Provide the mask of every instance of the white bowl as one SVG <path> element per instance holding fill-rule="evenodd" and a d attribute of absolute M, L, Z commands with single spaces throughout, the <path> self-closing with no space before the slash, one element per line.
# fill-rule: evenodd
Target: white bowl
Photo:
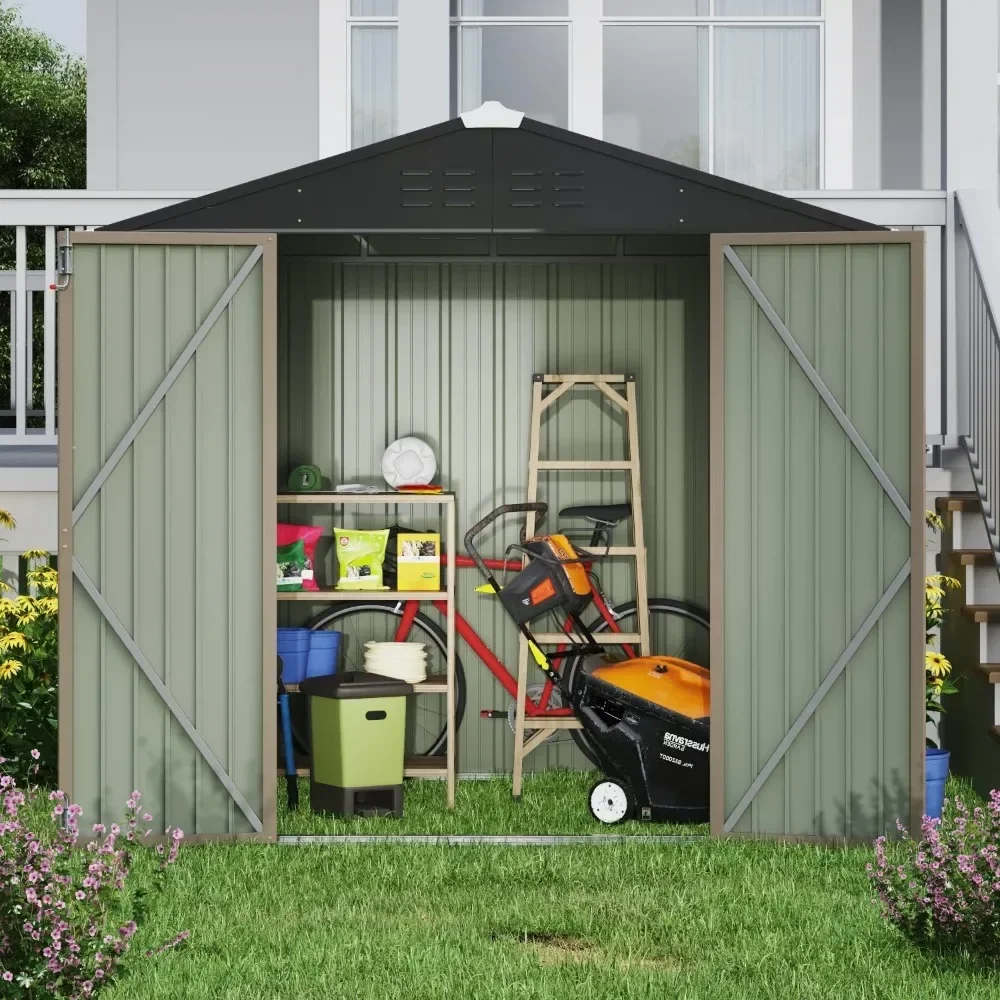
<path fill-rule="evenodd" d="M 384 453 L 381 462 L 381 471 L 389 486 L 396 489 L 404 485 L 425 485 L 431 483 L 437 470 L 436 459 L 433 450 L 423 441 L 416 437 L 408 436 L 396 440 L 390 444 Z"/>

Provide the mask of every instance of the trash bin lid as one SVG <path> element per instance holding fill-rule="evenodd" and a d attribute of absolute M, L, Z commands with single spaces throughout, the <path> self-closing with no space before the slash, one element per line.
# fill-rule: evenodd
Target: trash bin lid
<path fill-rule="evenodd" d="M 413 693 L 414 689 L 412 685 L 394 678 L 367 672 L 357 671 L 307 678 L 301 682 L 299 690 L 307 695 L 340 700 L 405 696 Z"/>

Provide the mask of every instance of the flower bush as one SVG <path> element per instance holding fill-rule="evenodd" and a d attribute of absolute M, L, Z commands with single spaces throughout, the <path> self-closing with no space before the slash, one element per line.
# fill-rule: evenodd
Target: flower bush
<path fill-rule="evenodd" d="M 969 951 L 983 956 L 1000 956 L 1000 790 L 992 791 L 988 805 L 970 810 L 957 798 L 941 819 L 923 818 L 921 841 L 906 840 L 890 849 L 884 836 L 875 841 L 875 862 L 866 866 L 875 895 L 874 901 L 890 921 L 915 943 Z"/>
<path fill-rule="evenodd" d="M 127 803 L 124 827 L 94 825 L 92 839 L 82 844 L 79 831 L 80 807 L 69 802 L 62 790 L 49 793 L 51 822 L 45 822 L 44 793 L 36 786 L 22 789 L 12 774 L 2 774 L 0 786 L 0 999 L 39 1000 L 91 997 L 111 981 L 137 930 L 137 919 L 144 915 L 149 886 L 126 892 L 126 884 L 138 860 L 146 861 L 139 880 L 146 876 L 159 888 L 167 868 L 176 860 L 183 835 L 180 830 L 168 831 L 169 849 L 158 843 L 154 852 L 144 842 L 151 831 L 143 825 L 153 818 L 142 810 L 140 793 L 135 790 Z M 187 937 L 186 931 L 157 950 L 173 948 Z M 36 748 L 29 755 L 37 764 L 39 754 Z"/>
<path fill-rule="evenodd" d="M 23 553 L 28 566 L 27 581 L 29 594 L 12 594 L 7 586 L 0 594 L 0 748 L 8 759 L 6 769 L 25 782 L 31 772 L 43 783 L 54 782 L 57 751 L 58 582 L 56 570 L 49 566 L 49 555 L 41 550 Z M 9 512 L 0 509 L 0 528 L 11 529 L 16 525 Z M 34 747 L 42 753 L 40 770 L 28 753 Z"/>
<path fill-rule="evenodd" d="M 925 578 L 925 642 L 928 647 L 925 651 L 925 703 L 926 721 L 931 722 L 934 714 L 945 713 L 942 701 L 943 696 L 957 693 L 958 689 L 951 677 L 952 664 L 936 647 L 946 612 L 943 605 L 946 591 L 962 587 L 959 580 L 943 574 L 934 574 Z M 941 518 L 933 511 L 925 511 L 925 522 L 928 528 L 940 530 L 942 526 Z M 928 738 L 928 746 L 934 746 L 933 741 Z"/>

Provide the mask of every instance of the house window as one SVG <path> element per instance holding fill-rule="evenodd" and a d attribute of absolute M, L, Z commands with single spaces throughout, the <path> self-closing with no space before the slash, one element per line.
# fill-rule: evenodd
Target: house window
<path fill-rule="evenodd" d="M 603 0 L 603 139 L 771 190 L 807 190 L 821 187 L 822 141 L 822 13 L 820 0 Z"/>
<path fill-rule="evenodd" d="M 485 101 L 495 100 L 525 113 L 528 117 L 562 127 L 569 127 L 569 0 L 451 0 L 451 112 L 453 116 L 478 107 Z"/>
<path fill-rule="evenodd" d="M 398 122 L 397 103 L 397 68 L 398 0 L 351 0 L 349 14 L 350 106 L 350 134 L 352 149 L 396 135 Z"/>

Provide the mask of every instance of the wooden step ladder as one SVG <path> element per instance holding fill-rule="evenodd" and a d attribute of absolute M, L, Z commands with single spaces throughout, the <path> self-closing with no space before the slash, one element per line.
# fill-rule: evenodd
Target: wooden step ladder
<path fill-rule="evenodd" d="M 607 556 L 630 557 L 636 560 L 635 571 L 638 633 L 599 633 L 594 639 L 601 645 L 638 644 L 643 657 L 650 654 L 646 553 L 642 509 L 635 375 L 629 374 L 534 374 L 533 378 L 528 467 L 527 501 L 538 501 L 538 472 L 583 471 L 618 471 L 626 474 L 628 482 L 628 499 L 632 504 L 633 544 L 629 546 L 612 546 L 607 551 Z M 545 411 L 568 392 L 587 385 L 595 388 L 625 413 L 628 459 L 615 461 L 561 460 L 539 460 L 542 419 Z M 578 720 L 570 717 L 532 718 L 530 728 L 535 731 L 525 741 L 526 701 L 529 669 L 536 669 L 525 638 L 521 635 L 519 642 L 513 771 L 513 797 L 521 798 L 524 759 L 557 732 L 582 727 Z M 539 645 L 564 645 L 569 637 L 563 633 L 538 633 L 535 637 Z M 529 512 L 524 537 L 531 538 L 536 532 L 536 514 Z M 618 390 L 615 386 L 624 386 L 624 395 Z"/>

